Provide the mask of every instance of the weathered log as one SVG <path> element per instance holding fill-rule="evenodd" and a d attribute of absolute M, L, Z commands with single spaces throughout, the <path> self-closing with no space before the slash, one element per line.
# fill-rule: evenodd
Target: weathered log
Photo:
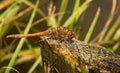
<path fill-rule="evenodd" d="M 81 64 L 85 67 L 87 66 L 88 69 L 91 70 L 96 73 L 116 73 L 120 72 L 120 56 L 109 51 L 105 48 L 100 46 L 90 45 L 75 39 L 76 38 L 71 38 L 73 37 L 72 32 L 61 27 L 60 27 L 58 28 L 51 29 L 51 32 L 47 35 L 45 36 L 41 36 L 40 39 L 41 40 L 40 45 L 42 49 L 42 53 L 43 61 L 45 64 L 46 62 L 45 67 L 47 63 L 48 65 L 49 63 L 50 71 L 48 73 L 55 70 L 58 72 L 56 73 L 75 73 L 82 72 L 81 68 Z"/>

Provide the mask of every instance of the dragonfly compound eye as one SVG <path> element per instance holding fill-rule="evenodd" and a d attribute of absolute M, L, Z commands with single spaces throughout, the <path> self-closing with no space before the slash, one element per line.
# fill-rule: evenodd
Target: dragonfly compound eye
<path fill-rule="evenodd" d="M 74 32 L 73 32 L 69 30 L 67 33 L 68 34 L 68 38 L 71 39 L 74 37 Z"/>

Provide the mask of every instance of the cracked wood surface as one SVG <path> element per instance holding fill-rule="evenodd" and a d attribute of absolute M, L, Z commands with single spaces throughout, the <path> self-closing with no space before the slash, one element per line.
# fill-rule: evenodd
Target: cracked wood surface
<path fill-rule="evenodd" d="M 80 73 L 81 71 L 81 64 L 86 67 L 87 65 L 87 69 L 91 70 L 96 73 L 116 73 L 120 72 L 120 56 L 109 51 L 105 48 L 100 46 L 98 46 L 87 44 L 81 41 L 74 39 L 76 38 L 70 38 L 74 36 L 72 35 L 68 35 L 72 32 L 61 27 L 60 26 L 58 31 L 58 28 L 50 29 L 54 32 L 49 33 L 49 35 L 43 36 L 40 37 L 41 42 L 40 44 L 42 49 L 42 53 L 43 61 L 44 62 L 51 65 L 49 66 L 53 68 L 49 71 L 52 71 L 54 67 L 57 72 L 58 73 Z"/>

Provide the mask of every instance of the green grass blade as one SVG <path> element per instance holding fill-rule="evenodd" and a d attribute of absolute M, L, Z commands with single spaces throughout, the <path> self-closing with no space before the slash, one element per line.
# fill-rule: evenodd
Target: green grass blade
<path fill-rule="evenodd" d="M 38 65 L 39 63 L 42 64 L 42 63 L 39 62 L 42 62 L 41 57 L 39 57 L 35 62 L 32 67 L 28 70 L 28 73 L 33 73 L 33 72 Z"/>
<path fill-rule="evenodd" d="M 104 38 L 109 27 L 111 23 L 115 16 L 117 8 L 116 10 L 117 2 L 117 0 L 113 0 L 112 4 L 112 8 L 111 9 L 110 14 L 106 22 L 104 27 L 101 32 L 100 35 L 99 41 L 105 40 L 104 39 Z"/>
<path fill-rule="evenodd" d="M 113 34 L 116 30 L 116 27 L 117 29 L 119 25 L 120 27 L 120 16 L 119 16 L 113 25 L 108 33 L 104 39 L 105 40 L 109 40 Z"/>
<path fill-rule="evenodd" d="M 90 27 L 84 40 L 84 42 L 88 43 L 92 34 L 93 30 L 94 30 L 95 26 L 100 14 L 100 8 L 98 8 L 98 9 L 92 23 Z"/>
<path fill-rule="evenodd" d="M 118 40 L 118 42 L 113 46 L 112 50 L 115 51 L 120 45 L 120 41 L 119 43 L 120 37 L 120 27 L 115 34 L 113 38 L 113 40 Z"/>
<path fill-rule="evenodd" d="M 38 58 L 37 57 L 36 53 L 32 46 L 28 41 L 29 40 L 25 39 L 25 42 L 30 51 L 33 53 L 34 57 Z M 20 28 L 16 25 L 16 27 L 20 34 L 22 32 Z"/>
<path fill-rule="evenodd" d="M 80 5 L 80 0 L 76 0 L 74 6 L 74 8 L 72 14 L 75 12 L 76 12 Z M 79 16 L 76 16 L 75 20 L 70 21 L 73 22 L 75 22 L 78 17 L 79 19 Z M 73 25 L 70 25 L 70 29 L 73 29 Z M 72 22 L 71 24 L 73 24 Z"/>
<path fill-rule="evenodd" d="M 13 56 L 10 61 L 8 65 L 8 67 L 11 67 L 13 66 L 16 60 L 17 56 L 21 49 L 23 44 L 24 44 L 25 38 L 22 38 L 19 43 L 16 49 L 14 54 L 13 55 Z M 39 0 L 37 0 L 37 2 L 34 9 L 30 19 L 26 28 L 25 29 L 24 35 L 25 33 L 26 35 L 29 31 L 31 27 L 31 25 L 33 21 L 33 19 L 35 15 L 37 8 L 39 4 Z M 10 73 L 10 69 L 8 68 L 5 70 L 5 73 Z"/>
<path fill-rule="evenodd" d="M 19 9 L 19 7 L 22 2 L 22 0 L 18 0 L 20 1 L 16 1 L 7 8 L 4 12 L 0 14 L 0 22 L 1 20 L 0 25 L 0 48 L 2 48 L 2 43 L 3 45 L 2 41 L 3 43 L 3 37 L 8 31 L 12 26 L 13 25 L 7 24 L 10 20 L 12 18 L 15 16 Z"/>
<path fill-rule="evenodd" d="M 54 15 L 52 14 L 50 15 L 49 16 L 47 21 L 48 25 L 48 26 L 53 27 L 57 27 L 56 19 Z"/>
<path fill-rule="evenodd" d="M 120 45 L 119 38 L 120 40 L 120 30 L 119 28 L 113 37 L 113 40 L 118 40 L 118 42 L 113 46 L 107 49 L 110 50 L 112 52 L 114 52 Z"/>
<path fill-rule="evenodd" d="M 32 27 L 43 21 L 47 20 L 49 18 L 47 17 L 43 17 L 43 18 L 36 20 L 32 25 Z"/>
<path fill-rule="evenodd" d="M 19 4 L 21 4 L 23 0 L 15 1 L 15 3 L 12 4 L 7 10 L 5 10 L 5 12 L 3 14 L 0 15 L 0 20 L 1 18 L 5 18 L 7 21 L 10 17 L 8 16 L 6 17 L 6 15 L 8 15 L 8 14 L 11 10 L 14 11 L 14 8 L 17 8 L 19 6 Z M 13 9 L 13 10 L 12 9 Z"/>
<path fill-rule="evenodd" d="M 5 23 L 8 23 L 12 17 L 13 18 L 15 16 L 19 9 L 19 7 L 22 2 L 22 0 L 18 0 L 20 1 L 17 1 L 10 6 L 7 10 L 0 15 L 0 21 L 4 21 L 3 22 L 0 26 L 0 35 L 3 36 L 5 35 L 7 31 L 11 26 L 11 25 Z"/>
<path fill-rule="evenodd" d="M 62 0 L 61 6 L 59 12 L 65 12 L 66 8 L 68 4 L 68 0 Z M 60 23 L 64 15 L 63 14 L 59 16 L 58 15 L 58 20 L 57 24 L 60 25 Z"/>
<path fill-rule="evenodd" d="M 80 15 L 88 8 L 89 4 L 91 1 L 92 0 L 86 0 L 76 11 L 72 14 L 64 24 L 63 27 L 68 27 L 68 26 L 73 24 L 73 20 L 75 19 L 78 14 Z"/>
<path fill-rule="evenodd" d="M 32 3 L 28 0 L 24 0 L 24 2 L 25 4 L 30 6 L 30 7 L 34 8 L 34 4 Z M 45 17 L 46 16 L 44 12 L 40 9 L 38 7 L 37 12 L 43 17 Z"/>
<path fill-rule="evenodd" d="M 13 55 L 13 56 L 10 61 L 8 65 L 8 67 L 11 67 L 14 65 L 15 61 L 20 50 L 21 49 L 24 42 L 25 38 L 22 38 L 19 43 L 16 49 L 14 54 Z M 10 73 L 10 69 L 8 68 L 5 70 L 5 73 Z"/>
<path fill-rule="evenodd" d="M 80 4 L 80 0 L 76 0 L 75 3 L 73 11 L 73 13 L 78 9 Z"/>
<path fill-rule="evenodd" d="M 119 28 L 113 38 L 115 40 L 119 40 L 120 38 L 120 28 Z"/>

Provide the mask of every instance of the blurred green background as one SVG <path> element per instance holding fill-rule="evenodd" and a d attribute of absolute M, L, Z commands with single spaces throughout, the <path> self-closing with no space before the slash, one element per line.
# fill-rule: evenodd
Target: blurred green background
<path fill-rule="evenodd" d="M 109 51 L 114 52 L 118 54 L 120 54 L 120 1 L 118 0 L 1 0 L 0 3 L 0 73 L 14 73 L 18 72 L 23 73 L 42 73 L 42 65 L 40 53 L 39 41 L 39 37 L 35 37 L 18 39 L 16 38 L 12 39 L 6 38 L 7 35 L 12 34 L 22 34 L 33 33 L 43 31 L 53 27 L 62 26 L 71 30 L 75 32 L 75 38 L 84 42 L 99 45 L 106 47 Z"/>

